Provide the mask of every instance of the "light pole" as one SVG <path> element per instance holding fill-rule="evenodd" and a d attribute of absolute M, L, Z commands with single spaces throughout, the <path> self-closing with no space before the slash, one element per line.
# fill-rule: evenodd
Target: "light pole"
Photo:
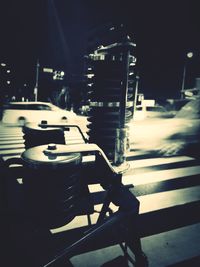
<path fill-rule="evenodd" d="M 138 94 L 139 82 L 139 75 L 136 75 L 136 79 L 135 94 L 134 98 L 133 113 L 133 117 L 136 109 L 137 99 Z"/>
<path fill-rule="evenodd" d="M 38 86 L 39 74 L 39 70 L 40 64 L 39 63 L 39 59 L 37 60 L 36 69 L 36 81 L 34 91 L 34 97 L 35 95 L 34 100 L 37 101 L 38 99 Z"/>
<path fill-rule="evenodd" d="M 183 75 L 182 81 L 181 94 L 181 99 L 185 98 L 184 97 L 184 93 L 185 83 L 186 72 L 187 58 L 189 58 L 189 59 L 193 57 L 193 52 L 188 52 L 187 55 L 187 57 L 184 64 Z"/>

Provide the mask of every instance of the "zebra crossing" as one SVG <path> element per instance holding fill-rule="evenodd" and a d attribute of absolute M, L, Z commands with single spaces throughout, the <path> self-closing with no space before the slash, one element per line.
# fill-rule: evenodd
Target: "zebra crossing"
<path fill-rule="evenodd" d="M 142 246 L 149 259 L 149 265 L 153 267 L 171 266 L 178 263 L 187 261 L 191 264 L 190 260 L 200 256 L 200 160 L 185 155 L 163 158 L 132 150 L 127 156 L 127 161 L 130 166 L 129 170 L 123 175 L 122 180 L 125 185 L 132 185 L 131 190 L 140 201 L 139 229 L 142 239 Z M 0 125 L 0 157 L 7 159 L 11 157 L 19 157 L 21 153 L 25 150 L 23 136 L 21 128 L 11 127 L 5 127 Z M 115 257 L 120 253 L 118 246 L 115 246 L 103 249 L 85 253 L 72 258 L 72 264 L 76 267 L 80 266 L 95 267 L 100 266 L 105 262 L 110 260 L 110 256 Z M 71 229 L 75 226 L 80 227 L 86 225 L 86 220 L 85 216 L 78 216 L 71 223 L 58 229 L 53 229 L 51 233 L 56 233 Z M 71 133 L 67 132 L 66 136 L 66 143 L 70 144 L 82 142 L 81 138 L 78 133 L 73 132 Z M 94 184 L 89 187 L 91 193 L 100 195 L 104 193 L 100 185 Z M 94 210 L 99 210 L 101 204 L 97 203 Z M 96 221 L 95 213 L 91 220 Z M 111 209 L 115 210 L 114 205 Z M 197 265 L 187 265 L 190 266 L 199 266 Z"/>

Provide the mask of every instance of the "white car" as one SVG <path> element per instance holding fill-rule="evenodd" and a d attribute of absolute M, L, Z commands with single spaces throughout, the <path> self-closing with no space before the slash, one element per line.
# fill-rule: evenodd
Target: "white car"
<path fill-rule="evenodd" d="M 144 119 L 153 118 L 166 118 L 173 117 L 174 114 L 173 113 L 166 110 L 163 106 L 155 105 L 153 106 L 137 105 L 135 111 L 134 110 L 134 115 L 133 117 L 135 121 L 144 120 Z"/>
<path fill-rule="evenodd" d="M 53 122 L 57 123 L 73 121 L 76 117 L 76 114 L 73 112 L 64 110 L 48 102 L 9 102 L 3 106 L 3 111 L 2 122 L 4 123 L 13 124 L 17 124 L 22 126 L 27 122 L 42 122 L 40 121 L 45 120 L 48 122 Z"/>
<path fill-rule="evenodd" d="M 185 105 L 176 113 L 175 117 L 162 119 L 162 118 L 147 119 L 136 121 L 133 120 L 130 124 L 130 142 L 133 148 L 145 151 L 150 151 L 159 153 L 161 155 L 169 156 L 183 153 L 192 154 L 199 157 L 200 153 L 200 99 L 195 99 L 197 100 L 192 100 Z"/>

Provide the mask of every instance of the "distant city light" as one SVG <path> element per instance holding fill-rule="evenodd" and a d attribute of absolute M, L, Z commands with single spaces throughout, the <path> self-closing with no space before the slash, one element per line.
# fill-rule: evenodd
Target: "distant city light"
<path fill-rule="evenodd" d="M 193 52 L 188 52 L 187 55 L 188 58 L 192 58 L 193 56 Z"/>
<path fill-rule="evenodd" d="M 7 73 L 10 73 L 10 70 L 7 70 Z"/>
<path fill-rule="evenodd" d="M 47 67 L 43 68 L 43 72 L 53 73 L 53 69 L 51 68 L 45 68 Z"/>
<path fill-rule="evenodd" d="M 87 74 L 88 79 L 89 78 L 91 78 L 95 75 L 93 74 Z"/>
<path fill-rule="evenodd" d="M 7 81 L 7 84 L 10 84 L 10 81 Z"/>
<path fill-rule="evenodd" d="M 1 66 L 5 67 L 7 65 L 5 63 L 1 63 Z"/>
<path fill-rule="evenodd" d="M 187 91 L 184 92 L 186 96 L 192 97 L 193 96 L 193 92 Z"/>
<path fill-rule="evenodd" d="M 63 71 L 58 71 L 56 70 L 52 73 L 54 73 L 53 78 L 53 80 L 63 80 L 64 78 L 65 72 Z"/>

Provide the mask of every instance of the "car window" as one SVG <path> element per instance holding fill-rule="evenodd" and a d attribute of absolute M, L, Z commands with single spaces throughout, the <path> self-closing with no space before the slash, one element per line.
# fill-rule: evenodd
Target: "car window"
<path fill-rule="evenodd" d="M 34 105 L 38 107 L 36 108 L 39 110 L 52 110 L 50 109 L 52 108 L 47 105 L 42 104 L 40 105 Z"/>
<path fill-rule="evenodd" d="M 147 106 L 146 109 L 147 111 L 156 112 L 165 112 L 164 108 L 156 106 L 150 107 L 152 106 Z"/>
<path fill-rule="evenodd" d="M 27 105 L 27 110 L 40 110 L 40 109 L 39 105 L 29 104 L 31 105 Z"/>
<path fill-rule="evenodd" d="M 5 104 L 4 107 L 4 109 L 21 110 L 27 109 L 27 105 L 25 104 Z"/>
<path fill-rule="evenodd" d="M 43 104 L 25 104 L 27 103 L 21 104 L 22 103 L 18 104 L 9 103 L 4 105 L 4 109 L 20 110 L 52 110 L 51 106 L 50 106 Z"/>

